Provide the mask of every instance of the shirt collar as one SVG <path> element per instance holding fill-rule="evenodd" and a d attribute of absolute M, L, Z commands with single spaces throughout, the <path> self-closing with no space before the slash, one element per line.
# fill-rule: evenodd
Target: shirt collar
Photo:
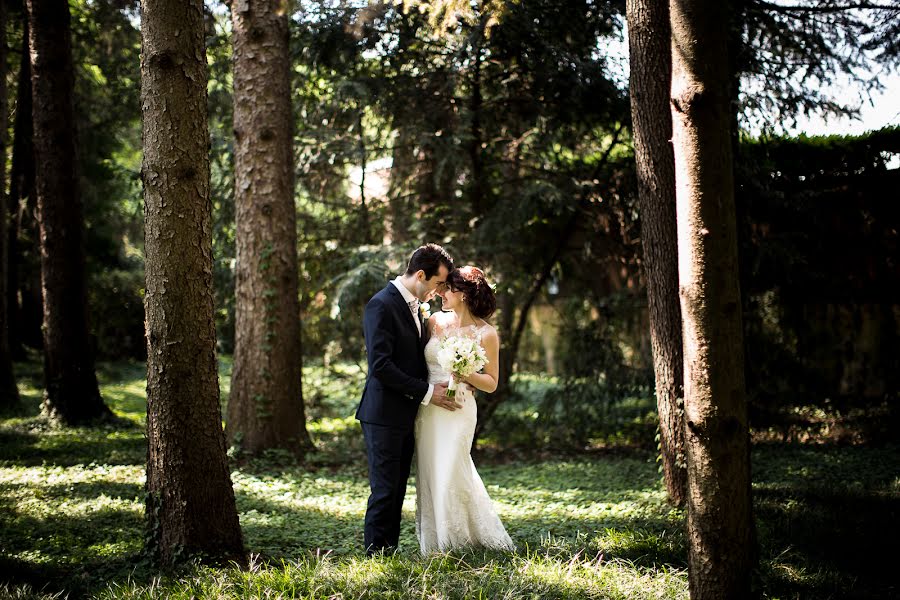
<path fill-rule="evenodd" d="M 407 304 L 413 301 L 419 302 L 418 300 L 405 286 L 402 282 L 402 276 L 398 276 L 390 282 L 399 290 L 404 300 Z"/>

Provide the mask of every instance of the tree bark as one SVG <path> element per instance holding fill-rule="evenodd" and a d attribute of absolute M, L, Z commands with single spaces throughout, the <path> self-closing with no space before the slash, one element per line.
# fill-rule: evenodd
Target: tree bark
<path fill-rule="evenodd" d="M 743 351 L 738 273 L 729 98 L 730 79 L 727 42 L 729 5 L 711 0 L 675 0 L 670 4 L 671 44 L 673 65 L 671 98 L 676 181 L 680 292 L 684 344 L 686 449 L 688 482 L 687 527 L 689 546 L 689 580 L 691 599 L 749 597 L 753 550 L 747 419 L 743 365 Z"/>
<path fill-rule="evenodd" d="M 27 0 L 30 31 L 30 60 L 31 64 L 36 188 L 41 254 L 45 391 L 44 411 L 52 417 L 70 425 L 82 424 L 111 414 L 100 396 L 89 335 L 82 209 L 77 170 L 74 102 L 74 75 L 70 33 L 70 17 L 67 3 L 49 0 Z"/>
<path fill-rule="evenodd" d="M 665 485 L 670 502 L 677 506 L 685 504 L 686 474 L 684 463 L 683 398 L 683 372 L 681 318 L 678 296 L 677 230 L 676 226 L 674 157 L 671 143 L 672 121 L 669 105 L 671 74 L 671 57 L 668 0 L 628 0 L 626 4 L 628 24 L 630 75 L 629 82 L 635 157 L 637 172 L 643 258 L 646 281 L 660 433 L 660 449 Z"/>
<path fill-rule="evenodd" d="M 246 0 L 232 3 L 234 67 L 235 192 L 237 264 L 236 275 L 236 328 L 233 378 L 228 406 L 228 438 L 250 454 L 273 448 L 287 449 L 300 456 L 313 445 L 306 430 L 301 383 L 302 362 L 299 313 L 296 217 L 294 191 L 287 3 L 282 0 Z"/>
<path fill-rule="evenodd" d="M 145 304 L 148 359 L 147 384 L 147 505 L 149 550 L 166 564 L 199 554 L 214 562 L 233 560 L 244 566 L 246 561 L 226 455 L 225 437 L 221 424 L 216 358 L 212 280 L 212 225 L 209 172 L 206 82 L 207 78 L 202 0 L 147 0 L 142 3 L 141 101 L 143 120 L 143 148 L 142 179 L 144 184 L 146 289 Z"/>
<path fill-rule="evenodd" d="M 0 0 L 0 409 L 8 408 L 18 404 L 19 398 L 14 373 L 9 341 L 9 316 L 7 300 L 7 271 L 9 263 L 9 254 L 7 228 L 8 212 L 6 190 L 6 143 L 8 104 L 6 78 L 7 52 L 6 28 L 7 20 L 7 0 Z"/>
<path fill-rule="evenodd" d="M 36 219 L 36 213 L 32 111 L 32 96 L 29 42 L 30 38 L 28 22 L 26 17 L 23 23 L 22 55 L 17 83 L 16 113 L 12 149 L 12 162 L 9 187 L 10 219 L 9 241 L 8 306 L 10 313 L 10 344 L 14 360 L 26 359 L 25 344 L 38 349 L 42 347 L 41 321 L 43 313 L 41 291 L 40 247 Z M 22 200 L 26 200 L 24 208 L 20 205 Z"/>

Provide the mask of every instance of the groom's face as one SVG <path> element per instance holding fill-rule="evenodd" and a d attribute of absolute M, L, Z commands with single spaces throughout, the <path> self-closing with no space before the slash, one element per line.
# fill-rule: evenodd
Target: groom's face
<path fill-rule="evenodd" d="M 449 271 L 444 265 L 440 265 L 438 272 L 429 279 L 425 279 L 425 272 L 420 270 L 417 274 L 417 287 L 419 288 L 416 295 L 420 301 L 427 302 L 431 300 L 434 296 L 445 288 Z"/>

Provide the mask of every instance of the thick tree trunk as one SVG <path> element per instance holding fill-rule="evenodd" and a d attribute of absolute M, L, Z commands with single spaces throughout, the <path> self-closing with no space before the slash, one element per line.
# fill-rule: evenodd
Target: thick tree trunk
<path fill-rule="evenodd" d="M 644 271 L 646 276 L 652 349 L 660 432 L 660 448 L 664 479 L 669 500 L 678 507 L 685 503 L 686 473 L 684 460 L 683 401 L 683 380 L 681 318 L 678 296 L 677 232 L 676 224 L 674 158 L 671 142 L 672 124 L 669 102 L 671 75 L 670 27 L 667 0 L 628 0 L 626 5 L 628 22 L 630 77 L 629 81 L 635 157 L 637 169 Z"/>
<path fill-rule="evenodd" d="M 74 78 L 70 33 L 68 4 L 51 0 L 27 0 L 29 18 L 36 189 L 40 235 L 42 286 L 44 303 L 43 320 L 45 391 L 44 409 L 50 416 L 71 425 L 80 424 L 112 414 L 101 399 L 94 369 L 93 353 L 89 337 L 82 209 L 77 172 L 74 104 L 73 100 Z"/>
<path fill-rule="evenodd" d="M 730 79 L 727 44 L 728 4 L 710 0 L 674 0 L 670 6 L 673 67 L 671 96 L 676 177 L 680 291 L 684 342 L 686 451 L 688 480 L 687 519 L 689 550 L 689 576 L 691 599 L 749 597 L 753 550 L 748 446 L 749 442 L 743 368 L 743 354 L 734 201 L 729 92 Z"/>
<path fill-rule="evenodd" d="M 9 340 L 9 317 L 7 299 L 7 272 L 9 261 L 9 254 L 7 230 L 8 211 L 6 191 L 6 142 L 8 106 L 6 78 L 7 52 L 6 30 L 7 14 L 7 0 L 0 0 L 0 410 L 18 404 L 19 397 L 14 375 Z"/>
<path fill-rule="evenodd" d="M 200 554 L 213 561 L 235 560 L 244 565 L 246 561 L 227 461 L 219 402 L 212 286 L 212 224 L 209 185 L 208 132 L 206 94 L 207 72 L 205 56 L 202 0 L 147 0 L 142 3 L 141 99 L 143 120 L 143 150 L 142 179 L 144 184 L 146 285 L 145 304 L 148 357 L 147 386 L 148 415 L 147 510 L 150 549 L 165 563 Z"/>
<path fill-rule="evenodd" d="M 7 293 L 10 316 L 10 342 L 12 354 L 17 361 L 26 358 L 25 345 L 37 348 L 42 348 L 41 324 L 43 311 L 41 293 L 40 247 L 36 218 L 36 203 L 34 191 L 34 160 L 32 110 L 32 93 L 29 44 L 30 38 L 27 18 L 23 22 L 22 57 L 18 76 L 9 200 L 10 206 L 10 256 Z M 21 206 L 22 200 L 26 200 L 25 207 Z"/>
<path fill-rule="evenodd" d="M 301 456 L 312 445 L 306 429 L 301 383 L 302 362 L 299 313 L 296 214 L 294 192 L 288 36 L 288 11 L 283 0 L 245 0 L 232 3 L 234 68 L 235 193 L 237 261 L 236 284 L 236 326 L 234 366 L 227 420 L 229 440 L 252 454 L 269 448 L 285 448 Z"/>

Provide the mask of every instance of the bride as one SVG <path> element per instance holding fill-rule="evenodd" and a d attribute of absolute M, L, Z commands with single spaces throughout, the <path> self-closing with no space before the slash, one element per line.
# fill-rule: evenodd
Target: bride
<path fill-rule="evenodd" d="M 453 375 L 443 370 L 437 357 L 440 341 L 448 335 L 463 335 L 477 339 L 485 351 L 488 360 L 482 372 L 458 380 L 457 401 L 463 405 L 460 410 L 450 411 L 428 404 L 420 408 L 415 424 L 417 476 L 416 530 L 422 554 L 467 546 L 479 546 L 497 549 L 514 549 L 514 545 L 499 518 L 470 456 L 478 410 L 470 386 L 491 394 L 497 388 L 499 369 L 499 338 L 495 329 L 484 320 L 492 315 L 496 307 L 496 299 L 481 270 L 470 265 L 450 272 L 441 293 L 444 312 L 435 315 L 426 322 L 430 338 L 424 349 L 430 383 L 447 382 Z"/>

